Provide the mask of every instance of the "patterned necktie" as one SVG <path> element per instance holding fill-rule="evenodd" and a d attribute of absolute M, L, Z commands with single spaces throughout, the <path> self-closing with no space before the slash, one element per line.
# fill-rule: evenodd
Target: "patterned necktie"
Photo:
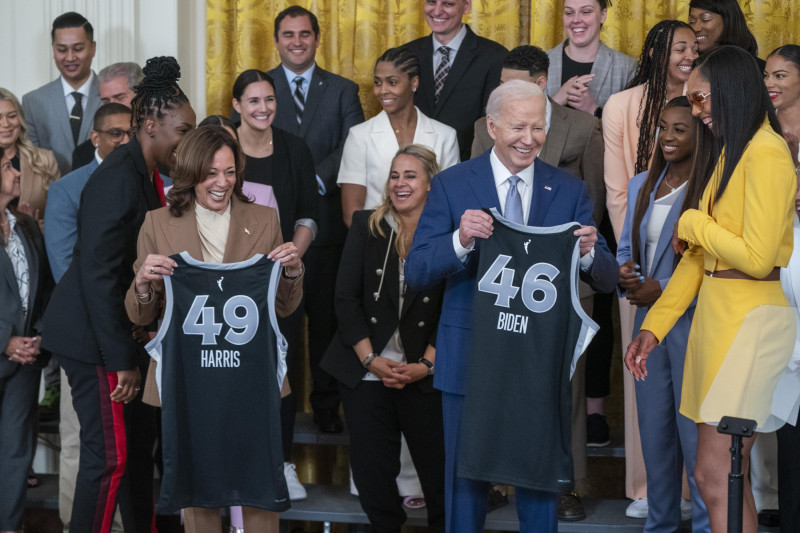
<path fill-rule="evenodd" d="M 520 179 L 517 175 L 511 175 L 508 179 L 510 186 L 507 194 L 503 211 L 503 216 L 510 221 L 519 224 L 524 224 L 522 204 L 521 197 L 518 190 L 517 185 Z"/>
<path fill-rule="evenodd" d="M 442 58 L 435 72 L 434 78 L 435 88 L 434 86 L 435 96 L 435 102 L 438 102 L 439 97 L 444 85 L 445 80 L 450 70 L 450 59 L 449 55 L 450 51 L 449 47 L 443 46 L 438 49 L 442 57 Z"/>
<path fill-rule="evenodd" d="M 301 124 L 304 110 L 304 96 L 302 91 L 303 79 L 301 76 L 297 76 L 293 81 L 296 85 L 296 88 L 293 94 L 294 103 L 296 114 L 296 118 L 298 126 Z"/>
<path fill-rule="evenodd" d="M 81 103 L 83 94 L 77 92 L 73 92 L 70 94 L 74 97 L 75 103 L 70 113 L 69 119 L 73 138 L 75 144 L 77 147 L 82 122 L 83 112 L 83 108 Z"/>
<path fill-rule="evenodd" d="M 166 202 L 165 197 L 163 181 L 157 168 L 154 171 L 153 178 L 154 186 L 159 197 L 160 203 L 162 207 L 166 206 Z"/>

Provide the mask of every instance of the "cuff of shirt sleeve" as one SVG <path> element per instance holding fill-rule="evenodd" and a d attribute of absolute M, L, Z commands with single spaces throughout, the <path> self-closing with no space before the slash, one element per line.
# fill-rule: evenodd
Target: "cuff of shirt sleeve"
<path fill-rule="evenodd" d="M 587 271 L 591 268 L 595 254 L 594 246 L 590 251 L 590 252 L 586 254 L 580 258 L 580 267 L 582 271 Z"/>
<path fill-rule="evenodd" d="M 312 234 L 312 240 L 316 238 L 318 231 L 318 225 L 313 219 L 309 218 L 302 218 L 297 220 L 294 227 L 295 232 L 299 226 L 303 226 L 308 228 Z"/>
<path fill-rule="evenodd" d="M 464 247 L 460 244 L 459 231 L 458 229 L 453 232 L 453 244 L 454 250 L 458 259 L 463 263 L 466 259 L 468 254 L 474 249 L 474 242 L 467 247 Z"/>

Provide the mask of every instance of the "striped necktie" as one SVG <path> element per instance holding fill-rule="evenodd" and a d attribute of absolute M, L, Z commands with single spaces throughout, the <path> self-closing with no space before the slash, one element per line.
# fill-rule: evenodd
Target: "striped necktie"
<path fill-rule="evenodd" d="M 293 94 L 294 104 L 295 108 L 297 125 L 299 126 L 301 125 L 304 109 L 304 95 L 302 89 L 303 83 L 303 79 L 301 76 L 297 76 L 293 81 L 296 85 L 296 88 Z"/>
<path fill-rule="evenodd" d="M 440 94 L 443 88 L 445 80 L 450 70 L 450 56 L 449 58 L 450 48 L 442 45 L 438 50 L 441 54 L 442 58 L 435 72 L 434 79 L 435 102 L 438 102 Z"/>

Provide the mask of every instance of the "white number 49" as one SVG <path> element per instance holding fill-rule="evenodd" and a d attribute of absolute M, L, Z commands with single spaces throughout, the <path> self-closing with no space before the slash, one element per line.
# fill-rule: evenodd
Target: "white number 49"
<path fill-rule="evenodd" d="M 236 295 L 227 300 L 223 308 L 223 319 L 229 328 L 224 338 L 230 343 L 236 345 L 243 345 L 249 343 L 257 333 L 259 322 L 259 312 L 256 304 L 250 297 L 243 295 Z M 216 322 L 215 309 L 206 305 L 209 295 L 197 295 L 192 304 L 183 323 L 183 332 L 187 335 L 202 335 L 201 345 L 217 345 L 217 336 L 222 332 L 223 324 Z M 236 313 L 239 308 L 244 309 L 244 314 L 240 316 Z"/>

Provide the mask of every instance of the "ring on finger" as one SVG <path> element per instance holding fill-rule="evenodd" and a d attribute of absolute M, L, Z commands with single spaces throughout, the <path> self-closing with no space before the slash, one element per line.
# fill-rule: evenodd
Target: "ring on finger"
<path fill-rule="evenodd" d="M 151 267 L 150 269 L 150 273 L 153 274 L 154 272 L 154 267 Z"/>

